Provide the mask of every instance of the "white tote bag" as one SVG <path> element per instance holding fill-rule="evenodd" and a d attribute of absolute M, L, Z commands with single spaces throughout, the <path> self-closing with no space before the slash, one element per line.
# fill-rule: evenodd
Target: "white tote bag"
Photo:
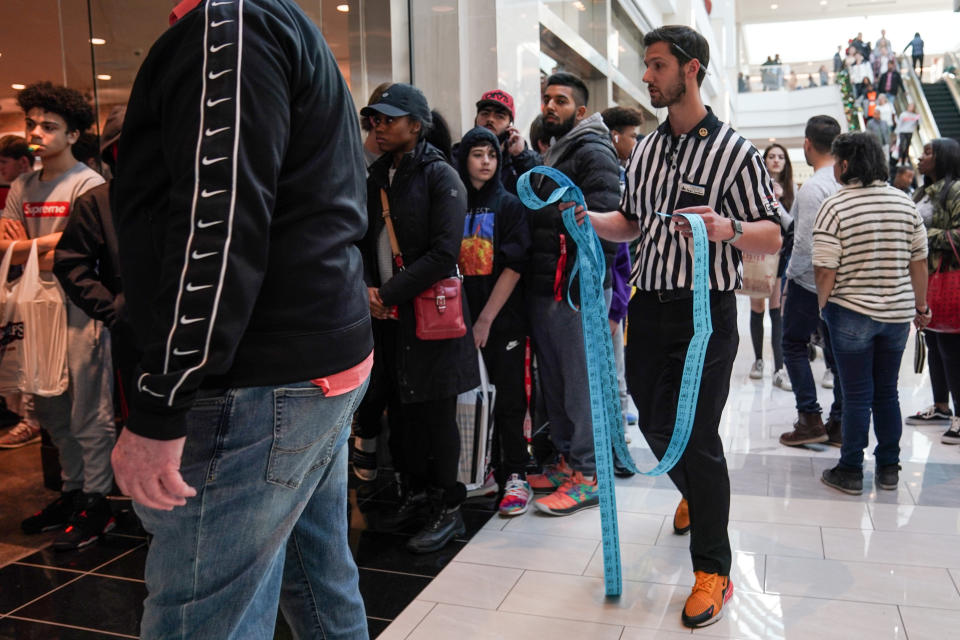
<path fill-rule="evenodd" d="M 0 392 L 7 393 L 19 390 L 19 384 L 22 367 L 23 341 L 23 324 L 16 312 L 15 296 L 20 279 L 11 284 L 7 282 L 12 259 L 14 243 L 11 243 L 0 264 Z"/>
<path fill-rule="evenodd" d="M 40 274 L 37 242 L 34 241 L 22 276 L 17 284 L 15 295 L 16 312 L 23 324 L 23 348 L 20 387 L 21 391 L 44 397 L 53 397 L 66 392 L 69 381 L 66 362 L 67 321 L 64 295 L 52 273 Z"/>
<path fill-rule="evenodd" d="M 493 423 L 493 411 L 496 391 L 489 381 L 488 374 L 479 348 L 477 352 L 480 377 L 480 386 L 458 395 L 457 402 L 457 421 L 461 443 L 458 473 L 458 480 L 466 485 L 468 490 L 475 489 L 483 485 L 489 460 Z"/>

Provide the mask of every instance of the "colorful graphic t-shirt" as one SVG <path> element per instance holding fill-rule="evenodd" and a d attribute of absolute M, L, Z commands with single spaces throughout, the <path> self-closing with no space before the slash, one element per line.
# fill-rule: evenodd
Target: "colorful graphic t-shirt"
<path fill-rule="evenodd" d="M 72 168 L 53 181 L 40 181 L 42 169 L 19 176 L 11 186 L 3 212 L 2 217 L 23 222 L 28 238 L 34 238 L 62 231 L 66 225 L 74 200 L 88 190 L 103 183 L 103 177 L 82 163 L 77 162 Z"/>
<path fill-rule="evenodd" d="M 494 249 L 495 213 L 487 208 L 469 211 L 466 216 L 464 226 L 464 235 L 460 249 L 459 264 L 463 276 L 484 276 L 493 274 L 494 268 Z"/>

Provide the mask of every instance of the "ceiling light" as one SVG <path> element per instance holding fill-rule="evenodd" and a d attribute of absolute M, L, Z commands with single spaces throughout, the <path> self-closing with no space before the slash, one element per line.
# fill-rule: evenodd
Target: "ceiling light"
<path fill-rule="evenodd" d="M 585 5 L 579 0 L 572 3 L 574 7 L 580 11 L 586 11 Z"/>
<path fill-rule="evenodd" d="M 439 13 L 448 13 L 454 11 L 454 7 L 446 5 L 437 5 L 432 8 L 432 12 Z"/>
<path fill-rule="evenodd" d="M 96 76 L 98 80 L 108 81 L 112 79 L 112 76 L 108 74 L 99 74 Z"/>
<path fill-rule="evenodd" d="M 347 13 L 351 10 L 348 4 L 340 4 L 336 6 L 337 11 L 345 13 Z"/>
<path fill-rule="evenodd" d="M 775 10 L 779 8 L 779 5 L 774 3 L 770 5 L 771 10 Z"/>
<path fill-rule="evenodd" d="M 10 86 L 15 90 L 21 90 L 25 89 L 25 84 L 15 83 Z"/>
<path fill-rule="evenodd" d="M 96 37 L 90 39 L 90 43 L 94 45 L 104 45 L 106 44 L 106 40 L 102 38 L 96 38 Z"/>
<path fill-rule="evenodd" d="M 820 6 L 825 6 L 828 4 L 828 0 L 820 0 Z"/>
<path fill-rule="evenodd" d="M 770 137 L 772 138 L 768 138 L 768 142 L 770 142 L 772 143 L 776 141 L 776 138 Z"/>

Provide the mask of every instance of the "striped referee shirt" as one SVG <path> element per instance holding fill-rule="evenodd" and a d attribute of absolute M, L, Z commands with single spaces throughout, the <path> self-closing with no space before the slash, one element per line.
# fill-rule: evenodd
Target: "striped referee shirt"
<path fill-rule="evenodd" d="M 882 322 L 898 323 L 911 321 L 914 317 L 915 300 L 908 269 L 910 262 L 925 259 L 928 251 L 927 234 L 921 218 L 913 202 L 906 194 L 880 180 L 865 187 L 858 184 L 846 186 L 823 202 L 817 216 L 813 232 L 813 263 L 815 267 L 823 267 L 837 270 L 836 281 L 829 301 Z"/>
<path fill-rule="evenodd" d="M 706 116 L 686 134 L 674 137 L 667 119 L 656 131 L 642 139 L 633 150 L 626 169 L 626 185 L 619 210 L 627 219 L 639 221 L 640 231 L 631 279 L 637 289 L 649 291 L 691 288 L 693 280 L 693 241 L 670 229 L 670 219 L 657 215 L 692 206 L 705 205 L 724 216 L 744 221 L 770 220 L 779 225 L 779 205 L 774 194 L 772 181 L 756 148 L 728 125 L 720 121 L 708 107 Z M 731 291 L 740 287 L 740 250 L 728 243 L 710 242 L 710 288 L 719 291 Z"/>

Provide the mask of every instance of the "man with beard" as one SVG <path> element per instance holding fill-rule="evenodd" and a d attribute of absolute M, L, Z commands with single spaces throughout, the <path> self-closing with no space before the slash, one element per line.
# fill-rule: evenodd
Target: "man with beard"
<path fill-rule="evenodd" d="M 587 374 L 580 314 L 568 304 L 567 293 L 577 249 L 563 225 L 561 213 L 555 205 L 529 215 L 532 244 L 532 254 L 526 278 L 530 318 L 536 347 L 542 391 L 553 444 L 560 455 L 555 464 L 547 465 L 542 474 L 527 476 L 534 492 L 550 494 L 535 501 L 537 510 L 552 515 L 567 515 L 599 504 L 595 474 L 596 469 L 589 392 L 583 383 Z M 547 78 L 542 101 L 544 135 L 552 138 L 544 163 L 561 171 L 580 187 L 589 206 L 598 210 L 609 210 L 617 206 L 620 191 L 618 158 L 609 133 L 599 113 L 587 114 L 588 91 L 581 78 L 561 71 Z M 612 296 L 610 268 L 616 249 L 616 243 L 604 243 L 608 271 L 604 283 L 608 305 Z M 545 198 L 557 187 L 552 180 L 539 176 L 532 182 L 541 198 Z M 579 288 L 575 282 L 571 292 L 574 303 L 578 304 Z"/>
<path fill-rule="evenodd" d="M 658 212 L 699 214 L 704 221 L 709 239 L 710 302 L 713 330 L 707 348 L 689 445 L 669 475 L 684 497 L 673 519 L 676 534 L 691 532 L 690 550 L 696 582 L 682 612 L 683 625 L 694 628 L 716 623 L 733 590 L 729 576 L 731 553 L 728 532 L 730 486 L 721 438 L 718 431 L 738 342 L 735 291 L 740 285 L 741 252 L 772 254 L 780 248 L 778 209 L 772 182 L 756 149 L 703 105 L 699 91 L 709 60 L 709 46 L 702 36 L 687 26 L 665 26 L 647 33 L 644 39 L 646 71 L 644 75 L 653 107 L 669 109 L 666 121 L 637 145 L 627 168 L 626 189 L 617 211 L 589 214 L 599 237 L 624 243 L 639 237 L 632 279 L 638 290 L 630 302 L 626 362 L 628 386 L 639 410 L 641 430 L 658 458 L 663 458 L 673 432 L 685 358 L 694 331 L 692 231 L 685 217 L 663 218 Z"/>
<path fill-rule="evenodd" d="M 540 155 L 534 150 L 527 148 L 526 143 L 520 131 L 514 126 L 515 112 L 513 96 L 506 92 L 498 89 L 485 92 L 476 104 L 477 111 L 475 126 L 488 128 L 497 137 L 501 147 L 501 155 L 500 178 L 507 191 L 516 196 L 516 185 L 518 177 L 534 167 L 543 164 Z M 459 143 L 453 147 L 452 156 L 458 159 Z"/>

